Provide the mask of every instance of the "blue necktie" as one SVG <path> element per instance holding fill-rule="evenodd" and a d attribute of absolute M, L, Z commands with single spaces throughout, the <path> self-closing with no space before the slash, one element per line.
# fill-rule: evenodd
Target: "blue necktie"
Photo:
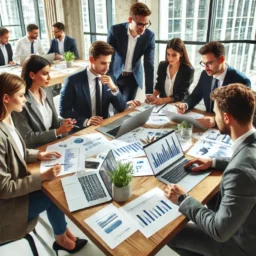
<path fill-rule="evenodd" d="M 218 89 L 218 84 L 219 80 L 215 78 L 213 79 L 215 79 L 211 92 L 213 92 L 217 87 Z M 211 102 L 210 106 L 211 104 L 210 111 L 211 112 L 213 112 L 214 105 L 214 101 L 211 101 Z"/>
<path fill-rule="evenodd" d="M 99 79 L 97 76 L 95 79 L 96 84 L 95 82 L 96 88 L 96 116 L 102 116 L 102 107 L 100 93 L 100 88 Z"/>
<path fill-rule="evenodd" d="M 34 42 L 31 42 L 31 54 L 35 53 L 34 52 L 34 44 L 33 46 Z"/>

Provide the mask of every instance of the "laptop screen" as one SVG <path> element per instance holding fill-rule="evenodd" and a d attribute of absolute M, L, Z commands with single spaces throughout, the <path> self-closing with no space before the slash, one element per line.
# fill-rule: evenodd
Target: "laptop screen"
<path fill-rule="evenodd" d="M 171 165 L 176 161 L 184 156 L 181 146 L 179 142 L 176 134 L 175 131 L 170 131 L 172 132 L 168 133 L 159 139 L 150 144 L 145 146 L 144 150 L 151 166 L 154 173 L 156 175 L 167 167 Z"/>

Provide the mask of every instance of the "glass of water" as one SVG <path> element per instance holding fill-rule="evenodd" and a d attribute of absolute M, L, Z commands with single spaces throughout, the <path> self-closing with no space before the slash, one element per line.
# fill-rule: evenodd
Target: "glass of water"
<path fill-rule="evenodd" d="M 188 124 L 186 127 L 182 127 L 180 130 L 180 135 L 183 140 L 190 140 L 192 136 L 193 125 L 192 124 Z"/>

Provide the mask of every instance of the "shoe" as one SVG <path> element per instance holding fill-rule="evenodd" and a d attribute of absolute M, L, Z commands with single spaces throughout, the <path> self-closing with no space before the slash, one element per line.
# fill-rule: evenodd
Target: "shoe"
<path fill-rule="evenodd" d="M 54 242 L 52 247 L 54 251 L 55 251 L 57 256 L 58 256 L 58 252 L 59 250 L 63 250 L 71 254 L 78 252 L 80 250 L 87 244 L 88 240 L 84 239 L 79 239 L 77 236 L 77 240 L 75 242 L 76 244 L 74 249 L 70 250 L 67 249 L 56 243 L 56 241 Z"/>

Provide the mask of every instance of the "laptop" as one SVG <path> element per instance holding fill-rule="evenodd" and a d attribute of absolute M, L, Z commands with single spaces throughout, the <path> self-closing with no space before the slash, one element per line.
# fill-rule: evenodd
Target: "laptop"
<path fill-rule="evenodd" d="M 70 212 L 76 211 L 80 209 L 86 208 L 104 203 L 112 200 L 112 183 L 108 174 L 107 171 L 113 172 L 117 167 L 117 163 L 113 154 L 112 150 L 110 150 L 107 155 L 102 164 L 99 170 L 100 171 L 80 172 L 74 175 L 62 178 L 61 181 L 62 185 Z"/>
<path fill-rule="evenodd" d="M 47 54 L 39 55 L 42 57 L 46 59 L 51 65 L 53 62 L 55 57 L 55 53 L 49 53 L 51 54 Z M 21 55 L 20 58 L 20 65 L 22 66 L 27 58 L 28 57 L 31 55 Z"/>
<path fill-rule="evenodd" d="M 145 124 L 154 108 L 154 106 L 152 106 L 134 116 L 131 116 L 127 115 L 115 121 L 104 126 L 102 126 L 96 129 L 98 131 L 112 138 L 117 138 L 136 128 Z"/>
<path fill-rule="evenodd" d="M 192 166 L 190 166 L 186 169 L 184 169 L 184 164 L 188 162 L 189 160 L 185 158 L 183 151 L 177 136 L 174 130 L 155 141 L 143 147 L 154 174 L 157 179 L 166 184 L 178 184 L 183 187 L 187 191 L 189 191 L 211 173 L 211 170 L 207 171 L 199 172 L 191 172 Z"/>

